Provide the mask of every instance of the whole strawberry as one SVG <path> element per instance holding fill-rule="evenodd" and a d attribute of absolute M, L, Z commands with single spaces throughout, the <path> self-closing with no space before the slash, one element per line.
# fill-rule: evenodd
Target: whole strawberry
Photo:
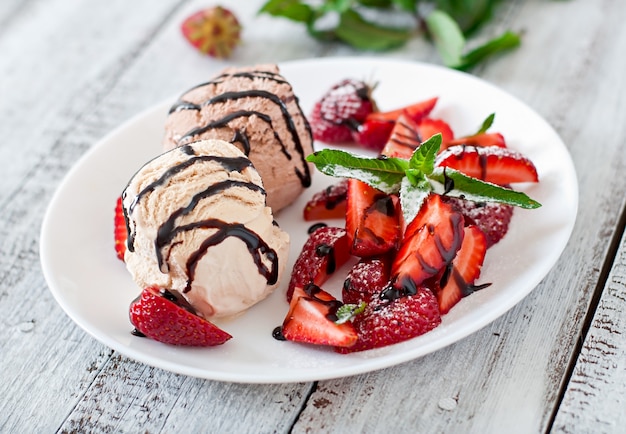
<path fill-rule="evenodd" d="M 181 26 L 182 33 L 189 42 L 201 52 L 210 56 L 218 58 L 227 58 L 231 56 L 232 51 L 240 42 L 240 36 L 241 26 L 235 15 L 230 11 L 220 6 L 216 6 L 196 12 L 184 20 Z"/>
<path fill-rule="evenodd" d="M 150 287 L 143 290 L 140 296 L 131 303 L 129 315 L 131 322 L 136 330 L 136 334 L 143 335 L 166 344 L 186 346 L 213 346 L 222 344 L 231 338 L 232 336 L 208 321 L 194 313 L 191 307 L 180 294 L 164 289 Z"/>
<path fill-rule="evenodd" d="M 362 81 L 351 79 L 345 79 L 331 87 L 315 105 L 309 119 L 315 140 L 333 144 L 351 142 L 353 141 L 352 135 L 365 120 L 368 115 L 376 110 L 376 105 L 371 95 L 373 88 Z"/>

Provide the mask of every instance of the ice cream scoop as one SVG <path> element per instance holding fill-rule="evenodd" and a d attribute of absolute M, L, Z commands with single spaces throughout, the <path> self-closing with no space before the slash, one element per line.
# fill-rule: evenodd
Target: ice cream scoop
<path fill-rule="evenodd" d="M 266 194 L 261 178 L 249 159 L 232 144 L 219 140 L 202 140 L 167 151 L 144 165 L 132 178 L 123 193 L 123 208 L 128 230 L 127 250 L 125 256 L 126 265 L 136 283 L 141 287 L 155 286 L 179 291 L 199 313 L 207 319 L 236 315 L 266 297 L 277 285 L 283 272 L 288 255 L 289 237 L 275 222 L 271 210 L 266 204 Z"/>
<path fill-rule="evenodd" d="M 291 85 L 280 75 L 277 65 L 260 65 L 238 69 L 229 68 L 207 82 L 196 86 L 185 92 L 171 108 L 165 124 L 164 146 L 166 150 L 204 138 L 215 138 L 232 142 L 249 157 L 262 177 L 267 195 L 267 203 L 276 212 L 295 200 L 303 190 L 311 184 L 311 168 L 304 158 L 313 151 L 310 126 L 300 107 Z"/>

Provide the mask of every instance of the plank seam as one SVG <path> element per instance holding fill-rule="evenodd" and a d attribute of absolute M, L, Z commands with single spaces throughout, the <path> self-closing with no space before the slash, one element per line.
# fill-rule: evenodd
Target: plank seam
<path fill-rule="evenodd" d="M 307 406 L 309 401 L 310 401 L 311 397 L 316 391 L 318 387 L 318 381 L 312 382 L 312 384 L 295 417 L 290 427 L 289 428 L 288 433 L 290 434 L 292 433 L 300 418 Z"/>

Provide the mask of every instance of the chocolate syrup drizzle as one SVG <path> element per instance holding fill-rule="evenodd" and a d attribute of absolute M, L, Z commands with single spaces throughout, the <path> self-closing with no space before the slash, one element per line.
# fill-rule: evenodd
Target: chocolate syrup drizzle
<path fill-rule="evenodd" d="M 198 249 L 189 256 L 186 264 L 188 281 L 183 292 L 188 292 L 191 288 L 198 263 L 207 252 L 209 248 L 219 244 L 229 237 L 235 237 L 244 242 L 258 269 L 259 273 L 265 277 L 269 285 L 276 284 L 278 277 L 278 258 L 276 252 L 257 234 L 240 223 L 230 223 L 217 219 L 208 219 L 176 226 L 177 219 L 191 213 L 202 200 L 232 188 L 245 188 L 265 195 L 265 190 L 257 184 L 249 182 L 228 179 L 209 186 L 204 190 L 197 193 L 193 196 L 187 205 L 176 210 L 169 217 L 158 229 L 156 238 L 154 242 L 156 256 L 159 268 L 162 272 L 167 273 L 169 269 L 168 261 L 171 250 L 178 242 L 173 242 L 178 234 L 197 229 L 218 229 L 203 241 Z M 190 157 L 189 159 L 169 168 L 157 179 L 141 190 L 129 207 L 128 213 L 124 206 L 124 212 L 127 228 L 135 206 L 146 196 L 160 187 L 164 187 L 174 175 L 200 162 L 212 161 L 220 163 L 225 170 L 229 172 L 236 171 L 241 172 L 251 165 L 250 160 L 242 157 L 196 156 L 192 146 L 186 145 L 176 149 Z M 134 240 L 135 234 L 129 232 L 128 250 L 134 252 Z M 264 257 L 270 266 L 263 262 Z"/>
<path fill-rule="evenodd" d="M 169 114 L 184 110 L 193 110 L 198 111 L 205 106 L 243 98 L 259 98 L 268 99 L 281 109 L 283 119 L 291 136 L 301 162 L 301 168 L 294 168 L 296 174 L 303 186 L 308 188 L 311 184 L 311 173 L 305 158 L 303 146 L 294 122 L 289 112 L 285 102 L 276 95 L 266 90 L 251 90 L 235 92 L 236 91 L 226 92 L 215 96 L 198 104 L 182 100 L 184 96 L 170 108 Z M 194 129 L 186 133 L 179 141 L 179 144 L 213 128 L 219 128 L 236 118 L 256 114 L 270 124 L 283 153 L 289 159 L 293 158 L 271 124 L 271 119 L 267 115 L 252 111 L 240 111 L 236 114 L 230 114 L 218 120 L 214 120 L 203 126 Z M 278 74 L 267 71 L 252 71 L 250 72 L 239 72 L 221 75 L 208 82 L 197 85 L 187 92 L 203 86 L 219 84 L 229 78 L 265 79 L 292 87 Z M 294 98 L 302 116 L 307 133 L 311 136 L 311 129 L 298 104 L 298 98 Z"/>

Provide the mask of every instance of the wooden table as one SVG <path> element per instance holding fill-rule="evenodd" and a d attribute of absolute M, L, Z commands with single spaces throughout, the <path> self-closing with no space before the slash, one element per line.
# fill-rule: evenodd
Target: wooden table
<path fill-rule="evenodd" d="M 85 2 L 66 0 L 4 0 L 0 5 L 0 172 L 2 176 L 0 246 L 0 432 L 434 432 L 626 432 L 626 246 L 623 239 L 626 181 L 626 103 L 626 10 L 620 2 L 607 0 L 569 1 L 517 0 L 504 1 L 494 21 L 478 37 L 487 37 L 508 28 L 524 32 L 522 48 L 471 71 L 529 104 L 558 131 L 573 158 L 579 181 L 579 211 L 573 234 L 558 263 L 529 296 L 497 321 L 455 344 L 424 357 L 388 369 L 347 378 L 299 384 L 253 385 L 211 381 L 177 375 L 130 360 L 96 341 L 74 324 L 54 301 L 42 274 L 39 258 L 39 230 L 46 207 L 60 181 L 81 156 L 105 134 L 143 109 L 204 79 L 226 66 L 327 56 L 360 55 L 347 48 L 320 44 L 308 38 L 300 26 L 256 14 L 262 0 L 239 0 L 231 7 L 244 24 L 244 43 L 227 63 L 203 58 L 188 47 L 177 29 L 183 17 L 211 2 L 173 0 Z M 383 56 L 435 63 L 440 62 L 434 50 L 419 37 L 402 49 Z"/>

